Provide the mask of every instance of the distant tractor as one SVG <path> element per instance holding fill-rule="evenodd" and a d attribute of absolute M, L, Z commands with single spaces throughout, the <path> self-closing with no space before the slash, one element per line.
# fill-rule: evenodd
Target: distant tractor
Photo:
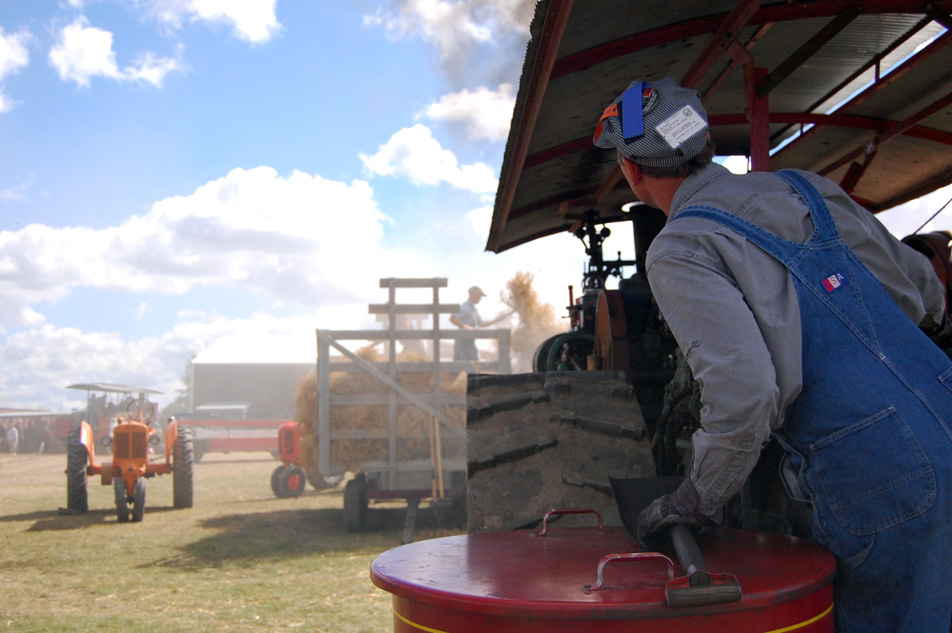
<path fill-rule="evenodd" d="M 173 504 L 175 508 L 190 508 L 193 504 L 193 442 L 191 429 L 180 429 L 176 420 L 171 418 L 165 432 L 165 462 L 149 462 L 150 445 L 154 447 L 161 444 L 160 431 L 150 425 L 155 409 L 152 403 L 140 399 L 129 403 L 126 419 L 119 418 L 109 437 L 103 443 L 111 449 L 113 461 L 96 464 L 95 445 L 92 428 L 85 419 L 69 433 L 67 452 L 67 513 L 81 513 L 88 510 L 87 476 L 100 474 L 102 486 L 114 486 L 118 522 L 129 522 L 131 505 L 131 521 L 142 521 L 145 507 L 146 479 L 161 474 L 173 474 Z"/>
<path fill-rule="evenodd" d="M 302 427 L 298 422 L 289 421 L 280 426 L 278 433 L 278 453 L 282 464 L 273 471 L 271 479 L 271 486 L 274 493 L 278 498 L 289 498 L 301 496 L 307 483 L 306 473 L 300 465 L 300 443 Z"/>

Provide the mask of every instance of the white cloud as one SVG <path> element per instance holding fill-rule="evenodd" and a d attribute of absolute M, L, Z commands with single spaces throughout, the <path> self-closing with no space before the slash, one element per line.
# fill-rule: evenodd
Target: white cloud
<path fill-rule="evenodd" d="M 252 43 L 261 43 L 270 40 L 281 28 L 275 13 L 276 0 L 140 0 L 147 8 L 150 14 L 160 22 L 174 29 L 180 28 L 183 21 L 198 22 L 207 22 L 213 24 L 225 24 L 232 28 L 236 37 Z"/>
<path fill-rule="evenodd" d="M 152 307 L 148 301 L 143 301 L 131 311 L 133 316 L 136 320 L 141 320 L 144 316 L 152 311 Z"/>
<path fill-rule="evenodd" d="M 30 174 L 15 185 L 7 187 L 0 188 L 0 202 L 21 201 L 27 198 L 27 192 L 34 186 L 36 179 L 35 174 Z"/>
<path fill-rule="evenodd" d="M 143 53 L 134 64 L 123 69 L 119 68 L 113 48 L 113 34 L 106 30 L 91 26 L 86 16 L 78 16 L 71 24 L 61 29 L 56 42 L 49 54 L 49 62 L 57 71 L 62 80 L 74 82 L 81 86 L 88 86 L 92 77 L 100 76 L 119 81 L 142 81 L 160 88 L 166 75 L 170 72 L 185 69 L 180 58 L 157 58 L 150 52 Z"/>
<path fill-rule="evenodd" d="M 0 25 L 0 83 L 8 77 L 16 73 L 22 68 L 28 65 L 29 59 L 28 43 L 31 39 L 29 32 L 24 30 L 10 34 L 5 34 L 4 29 Z M 15 102 L 5 95 L 0 84 L 0 115 L 13 109 Z"/>
<path fill-rule="evenodd" d="M 495 191 L 497 182 L 491 167 L 483 162 L 461 166 L 453 152 L 443 148 L 433 136 L 429 128 L 420 123 L 397 132 L 371 156 L 359 154 L 368 171 L 378 175 L 404 177 L 417 184 L 434 185 L 445 182 L 457 188 L 477 193 L 487 193 Z"/>
<path fill-rule="evenodd" d="M 513 84 L 503 83 L 494 92 L 483 85 L 471 91 L 467 89 L 445 95 L 437 102 L 426 107 L 421 114 L 432 119 L 449 121 L 463 125 L 468 139 L 472 141 L 487 140 L 496 142 L 505 141 L 508 136 L 515 99 Z"/>
<path fill-rule="evenodd" d="M 493 207 L 492 205 L 487 205 L 473 210 L 466 214 L 466 217 L 476 234 L 480 236 L 488 236 L 491 226 Z"/>
<path fill-rule="evenodd" d="M 364 17 L 365 26 L 382 27 L 391 39 L 418 38 L 434 49 L 446 79 L 456 88 L 486 83 L 495 84 L 514 81 L 524 57 L 528 31 L 535 5 L 535 0 L 389 0 L 386 7 Z"/>
<path fill-rule="evenodd" d="M 29 64 L 29 54 L 27 45 L 31 37 L 28 31 L 22 31 L 8 35 L 4 33 L 4 29 L 0 25 L 0 82 Z"/>
<path fill-rule="evenodd" d="M 443 58 L 453 57 L 469 45 L 491 42 L 494 38 L 494 32 L 513 31 L 528 35 L 528 28 L 534 2 L 529 0 L 400 0 L 397 4 L 396 11 L 380 9 L 372 15 L 365 16 L 365 23 L 371 25 L 381 25 L 394 36 L 418 36 L 428 43 L 435 45 Z"/>
<path fill-rule="evenodd" d="M 56 229 L 34 223 L 18 231 L 0 231 L 0 324 L 29 325 L 42 321 L 30 308 L 38 302 L 60 300 L 78 286 L 135 292 L 179 294 L 198 286 L 225 286 L 308 305 L 317 305 L 328 296 L 352 296 L 355 284 L 373 288 L 379 275 L 375 262 L 395 255 L 380 252 L 385 216 L 379 211 L 368 183 L 358 180 L 348 185 L 299 172 L 283 178 L 268 166 L 249 170 L 237 169 L 189 194 L 158 201 L 144 216 L 133 216 L 118 226 L 96 229 L 77 227 Z M 418 260 L 417 256 L 401 253 L 398 260 L 407 266 Z"/>

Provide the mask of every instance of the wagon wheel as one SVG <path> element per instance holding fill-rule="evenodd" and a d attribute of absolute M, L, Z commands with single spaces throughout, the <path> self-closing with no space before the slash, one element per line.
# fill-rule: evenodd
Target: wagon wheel
<path fill-rule="evenodd" d="M 286 467 L 281 474 L 279 478 L 279 488 L 284 498 L 292 498 L 299 497 L 302 493 L 306 485 L 306 476 L 304 471 L 298 464 L 293 464 Z"/>
<path fill-rule="evenodd" d="M 115 496 L 115 502 L 117 513 L 117 518 L 120 523 L 128 522 L 130 516 L 126 493 L 125 481 L 120 477 L 115 477 L 113 481 Z"/>
<path fill-rule="evenodd" d="M 77 427 L 69 432 L 67 443 L 67 509 L 72 512 L 86 512 L 88 508 L 87 481 L 87 466 L 88 454 L 86 448 L 80 441 L 81 428 Z"/>
<path fill-rule="evenodd" d="M 151 421 L 155 413 L 155 404 L 149 401 L 142 399 L 134 399 L 127 407 L 127 413 L 130 419 L 138 420 L 147 424 Z"/>
<path fill-rule="evenodd" d="M 146 483 L 145 479 L 140 477 L 136 481 L 134 491 L 133 504 L 134 502 L 131 518 L 133 522 L 141 522 L 144 516 L 146 493 Z"/>
<path fill-rule="evenodd" d="M 277 466 L 272 473 L 271 480 L 271 488 L 276 497 L 283 498 L 283 493 L 280 486 L 280 478 L 285 469 L 285 465 L 283 464 Z"/>
<path fill-rule="evenodd" d="M 192 430 L 180 427 L 173 448 L 173 505 L 175 509 L 189 508 L 193 507 L 193 487 L 194 453 Z"/>
<path fill-rule="evenodd" d="M 344 512 L 345 526 L 348 532 L 359 532 L 365 530 L 368 501 L 366 491 L 367 486 L 366 473 L 359 473 L 345 485 L 344 496 Z"/>

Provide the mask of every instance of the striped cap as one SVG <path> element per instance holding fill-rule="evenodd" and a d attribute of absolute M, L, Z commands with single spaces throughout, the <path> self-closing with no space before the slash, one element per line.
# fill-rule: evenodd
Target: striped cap
<path fill-rule="evenodd" d="M 597 125 L 593 141 L 598 148 L 614 148 L 637 164 L 653 167 L 673 167 L 686 162 L 701 152 L 706 143 L 708 126 L 706 111 L 697 92 L 679 85 L 674 78 L 670 77 L 649 83 L 637 79 L 606 108 Z"/>

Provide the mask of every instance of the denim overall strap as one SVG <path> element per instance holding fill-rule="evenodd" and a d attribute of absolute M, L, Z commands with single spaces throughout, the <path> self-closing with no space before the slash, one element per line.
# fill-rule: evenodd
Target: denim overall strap
<path fill-rule="evenodd" d="M 802 243 L 787 241 L 720 209 L 694 206 L 679 211 L 674 220 L 696 216 L 714 221 L 747 238 L 786 267 L 796 290 L 801 314 L 803 385 L 801 393 L 785 412 L 783 426 L 775 433 L 799 473 L 799 485 L 815 509 L 814 536 L 841 561 L 837 584 L 837 617 L 840 631 L 947 631 L 952 617 L 952 455 L 952 362 L 905 316 L 868 269 L 841 238 L 823 198 L 805 178 L 791 171 L 776 174 L 790 185 L 808 207 L 815 229 L 810 239 Z"/>

